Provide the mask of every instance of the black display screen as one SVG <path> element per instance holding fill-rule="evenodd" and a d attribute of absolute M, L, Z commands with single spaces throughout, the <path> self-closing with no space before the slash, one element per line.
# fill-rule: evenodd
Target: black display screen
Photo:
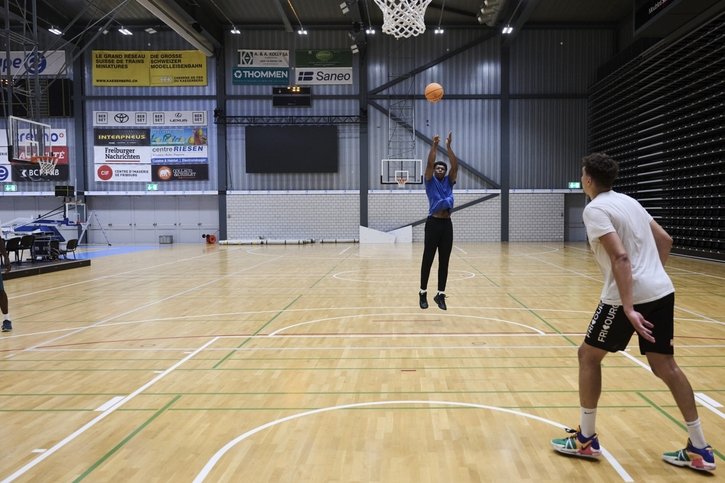
<path fill-rule="evenodd" d="M 246 141 L 245 148 L 247 173 L 333 173 L 338 171 L 338 138 L 336 126 L 247 126 L 246 131 Z"/>

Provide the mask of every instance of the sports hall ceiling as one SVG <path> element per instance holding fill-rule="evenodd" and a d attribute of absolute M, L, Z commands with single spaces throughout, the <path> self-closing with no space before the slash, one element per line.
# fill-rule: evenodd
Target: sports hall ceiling
<path fill-rule="evenodd" d="M 158 3 L 165 9 L 173 10 L 199 32 L 219 44 L 223 41 L 224 34 L 233 24 L 242 31 L 246 29 L 278 29 L 294 32 L 301 26 L 309 30 L 316 28 L 365 28 L 371 23 L 379 32 L 383 19 L 382 12 L 373 0 L 36 0 L 38 29 L 45 34 L 47 28 L 56 27 L 64 32 L 64 40 L 80 45 L 105 27 L 110 31 L 122 26 L 142 34 L 145 28 L 166 29 L 164 23 L 141 5 L 142 1 Z M 485 0 L 500 8 L 494 21 L 481 23 L 478 19 L 484 0 L 433 0 L 426 11 L 425 22 L 428 28 L 466 28 L 497 29 L 508 23 L 518 29 L 525 25 L 603 25 L 614 26 L 631 25 L 635 0 Z M 664 19 L 660 19 L 657 29 L 647 33 L 649 37 L 664 37 L 668 32 L 721 0 L 673 0 Z M 0 7 L 0 19 L 8 17 L 12 28 L 28 23 L 32 17 L 27 0 L 9 0 L 10 8 Z M 341 3 L 350 10 L 344 14 Z"/>

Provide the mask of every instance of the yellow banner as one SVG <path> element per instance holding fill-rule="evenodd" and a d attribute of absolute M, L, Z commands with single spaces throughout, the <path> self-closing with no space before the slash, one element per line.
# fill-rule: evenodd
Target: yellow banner
<path fill-rule="evenodd" d="M 200 52 L 195 50 L 189 51 L 105 51 L 93 50 L 92 55 L 92 73 L 94 86 L 198 86 L 207 85 L 207 72 L 206 57 Z"/>

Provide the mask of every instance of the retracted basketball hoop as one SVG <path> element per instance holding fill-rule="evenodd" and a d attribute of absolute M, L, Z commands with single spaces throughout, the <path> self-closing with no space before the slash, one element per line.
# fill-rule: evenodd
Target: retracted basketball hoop
<path fill-rule="evenodd" d="M 426 28 L 424 20 L 424 16 L 426 9 L 432 0 L 374 0 L 383 13 L 383 21 L 382 32 L 393 36 L 397 39 L 415 36 L 425 32 Z"/>
<path fill-rule="evenodd" d="M 39 176 L 51 176 L 55 174 L 55 169 L 57 165 L 58 159 L 53 156 L 31 156 L 31 163 L 38 164 L 39 168 Z"/>

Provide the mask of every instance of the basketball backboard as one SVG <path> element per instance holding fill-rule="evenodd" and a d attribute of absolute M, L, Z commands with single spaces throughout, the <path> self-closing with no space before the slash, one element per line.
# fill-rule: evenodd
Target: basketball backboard
<path fill-rule="evenodd" d="M 8 137 L 8 157 L 9 161 L 24 162 L 29 162 L 34 158 L 52 155 L 51 126 L 49 125 L 13 116 L 9 116 L 7 133 Z"/>
<path fill-rule="evenodd" d="M 423 184 L 422 159 L 381 159 L 381 184 L 393 184 L 398 185 L 401 178 L 406 178 L 405 184 Z"/>

